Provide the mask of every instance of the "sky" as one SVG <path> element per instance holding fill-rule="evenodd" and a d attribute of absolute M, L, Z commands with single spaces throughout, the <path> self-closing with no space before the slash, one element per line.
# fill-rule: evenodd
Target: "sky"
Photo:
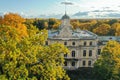
<path fill-rule="evenodd" d="M 67 6 L 67 14 L 76 16 L 86 16 L 87 14 L 87 17 L 96 17 L 97 14 L 98 18 L 100 16 L 105 16 L 106 14 L 110 14 L 106 16 L 110 17 L 108 16 L 110 15 L 114 16 L 114 15 L 119 17 L 120 11 L 120 0 L 0 0 L 0 14 L 9 12 L 18 13 L 25 16 L 41 16 L 39 15 L 44 16 L 52 15 L 56 16 L 55 15 L 59 16 L 59 14 L 64 14 L 65 8 L 64 10 L 64 5 L 60 3 L 65 1 L 70 2 L 71 2 L 74 4 L 72 5 Z"/>

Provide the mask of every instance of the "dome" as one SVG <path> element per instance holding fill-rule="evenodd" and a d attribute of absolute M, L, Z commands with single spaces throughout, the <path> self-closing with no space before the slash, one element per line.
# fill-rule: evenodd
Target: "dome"
<path fill-rule="evenodd" d="M 70 18 L 66 13 L 63 17 L 62 15 L 62 19 L 70 19 Z"/>

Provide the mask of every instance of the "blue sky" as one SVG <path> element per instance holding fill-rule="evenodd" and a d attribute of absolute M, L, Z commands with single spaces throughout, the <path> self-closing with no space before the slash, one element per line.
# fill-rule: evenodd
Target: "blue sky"
<path fill-rule="evenodd" d="M 46 12 L 46 15 L 49 11 L 49 13 L 53 12 L 52 9 L 54 5 L 57 5 L 55 4 L 61 0 L 0 0 L 0 12 L 15 12 L 22 13 L 33 14 L 37 15 L 35 14 L 45 14 Z"/>
<path fill-rule="evenodd" d="M 4 13 L 9 12 L 18 13 L 24 15 L 29 16 L 33 15 L 31 16 L 46 15 L 51 15 L 64 14 L 64 5 L 60 4 L 61 2 L 66 1 L 64 0 L 0 0 L 0 13 Z M 73 15 L 79 12 L 84 12 L 82 13 L 87 12 L 85 13 L 89 12 L 88 15 L 88 16 L 92 16 L 93 17 L 99 14 L 99 15 L 103 15 L 107 13 L 114 12 L 118 14 L 119 12 L 120 14 L 120 0 L 66 0 L 67 1 L 71 2 L 75 5 L 72 5 L 67 7 L 67 13 L 68 11 L 69 15 Z M 103 13 L 96 13 L 93 11 L 98 11 Z M 101 12 L 103 11 L 108 11 L 106 12 Z"/>

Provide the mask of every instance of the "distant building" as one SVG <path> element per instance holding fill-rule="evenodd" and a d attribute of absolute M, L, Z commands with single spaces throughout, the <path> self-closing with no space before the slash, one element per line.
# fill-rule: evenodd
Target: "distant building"
<path fill-rule="evenodd" d="M 48 45 L 53 43 L 58 42 L 63 44 L 69 48 L 71 52 L 72 53 L 63 55 L 65 59 L 65 63 L 64 67 L 65 69 L 74 70 L 79 68 L 80 67 L 93 67 L 94 62 L 95 62 L 100 54 L 101 50 L 101 49 L 106 43 L 107 42 L 110 40 L 115 40 L 120 41 L 120 38 L 119 37 L 109 36 L 98 36 L 95 34 L 91 32 L 86 30 L 82 30 L 78 29 L 74 30 L 72 29 L 72 25 L 70 23 L 70 18 L 66 13 L 62 18 L 62 23 L 59 28 L 59 29 L 55 31 L 53 30 L 49 30 L 48 33 L 48 40 L 46 41 L 46 45 Z"/>

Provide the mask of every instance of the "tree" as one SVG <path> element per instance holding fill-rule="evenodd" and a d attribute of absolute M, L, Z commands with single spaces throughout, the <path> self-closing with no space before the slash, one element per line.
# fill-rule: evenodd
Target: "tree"
<path fill-rule="evenodd" d="M 23 38 L 19 39 L 20 36 L 18 31 L 17 28 L 5 25 L 0 25 L 0 79 L 16 80 L 18 79 L 21 80 L 58 80 L 62 79 L 67 80 L 69 80 L 69 78 L 62 67 L 64 60 L 63 56 L 61 56 L 61 53 L 69 53 L 68 49 L 63 45 L 57 43 L 47 46 L 45 46 L 45 42 L 47 39 L 47 30 L 43 30 L 39 31 L 37 28 L 32 25 L 28 25 L 27 23 L 27 36 Z"/>
<path fill-rule="evenodd" d="M 3 22 L 3 19 L 1 15 L 0 17 L 0 24 L 4 23 Z"/>
<path fill-rule="evenodd" d="M 115 36 L 120 36 L 120 23 L 114 23 L 112 26 L 111 31 L 112 29 L 112 34 L 113 32 Z"/>
<path fill-rule="evenodd" d="M 54 18 L 50 18 L 48 22 L 48 29 L 57 29 L 59 26 L 61 22 L 58 20 Z"/>
<path fill-rule="evenodd" d="M 120 36 L 120 26 L 116 28 L 116 31 L 115 36 Z"/>
<path fill-rule="evenodd" d="M 120 78 L 120 48 L 119 50 L 120 44 L 118 42 L 114 41 L 109 41 L 105 47 L 103 49 L 99 58 L 95 63 L 94 66 L 95 72 L 97 79 L 102 80 L 119 80 Z"/>
<path fill-rule="evenodd" d="M 88 31 L 92 30 L 93 24 L 91 23 L 81 23 L 79 27 L 81 28 L 79 29 L 86 30 L 90 30 Z"/>
<path fill-rule="evenodd" d="M 73 27 L 73 29 L 79 28 L 80 24 L 78 20 L 72 20 L 71 23 Z"/>
<path fill-rule="evenodd" d="M 110 19 L 108 23 L 111 25 L 118 22 L 118 20 L 116 19 L 111 19 L 111 21 Z"/>
<path fill-rule="evenodd" d="M 93 32 L 99 35 L 107 35 L 109 32 L 111 27 L 110 26 L 110 25 L 103 23 L 104 24 L 100 24 L 99 26 L 94 29 L 93 28 Z"/>
<path fill-rule="evenodd" d="M 46 29 L 48 28 L 48 24 L 47 20 L 43 19 L 37 19 L 39 20 L 35 20 L 33 24 L 35 26 L 36 26 L 39 30 Z"/>
<path fill-rule="evenodd" d="M 9 14 L 5 14 L 2 20 L 2 23 L 0 23 L 1 25 L 5 25 L 16 28 L 19 33 L 20 36 L 22 37 L 27 36 L 27 29 L 25 25 L 24 26 L 25 19 L 20 16 L 20 15 L 12 13 L 7 13 Z"/>

